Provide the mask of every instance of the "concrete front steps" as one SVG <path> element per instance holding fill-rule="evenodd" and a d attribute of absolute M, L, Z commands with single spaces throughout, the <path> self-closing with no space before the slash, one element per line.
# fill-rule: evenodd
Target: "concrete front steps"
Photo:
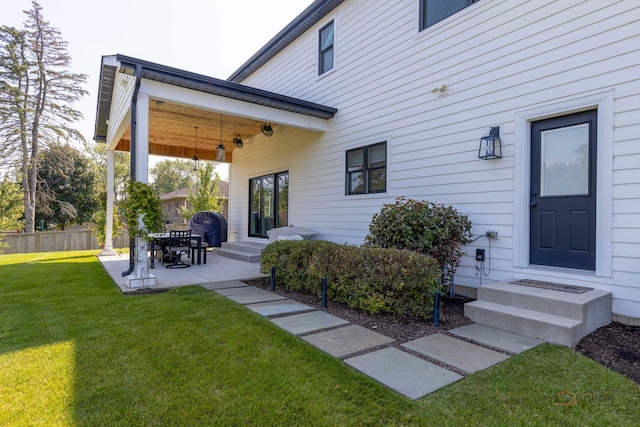
<path fill-rule="evenodd" d="M 247 262 L 257 263 L 260 262 L 261 253 L 268 243 L 268 241 L 263 242 L 249 241 L 239 241 L 235 242 L 224 242 L 221 247 L 216 250 L 216 254 L 230 258 Z"/>
<path fill-rule="evenodd" d="M 582 338 L 602 326 L 609 324 L 612 318 L 611 292 L 594 289 L 581 293 L 574 293 L 513 284 L 508 282 L 501 282 L 484 285 L 478 288 L 478 300 L 465 304 L 464 310 L 465 315 L 474 322 L 522 335 L 574 348 Z"/>

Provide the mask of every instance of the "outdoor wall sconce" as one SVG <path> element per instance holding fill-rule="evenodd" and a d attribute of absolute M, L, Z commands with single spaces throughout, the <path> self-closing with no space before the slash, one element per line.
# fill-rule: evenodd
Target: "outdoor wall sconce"
<path fill-rule="evenodd" d="M 198 128 L 199 127 L 195 126 L 195 142 L 194 155 L 192 159 L 192 167 L 193 171 L 198 171 L 199 162 L 199 158 L 197 156 L 197 144 Z"/>
<path fill-rule="evenodd" d="M 242 149 L 244 144 L 240 137 L 241 136 L 235 136 L 233 140 L 233 145 L 234 143 L 235 147 Z"/>
<path fill-rule="evenodd" d="M 499 135 L 499 127 L 497 126 L 495 127 L 491 127 L 488 135 L 483 136 L 480 141 L 478 156 L 481 159 L 485 160 L 501 158 L 502 157 L 501 150 L 501 141 Z"/>

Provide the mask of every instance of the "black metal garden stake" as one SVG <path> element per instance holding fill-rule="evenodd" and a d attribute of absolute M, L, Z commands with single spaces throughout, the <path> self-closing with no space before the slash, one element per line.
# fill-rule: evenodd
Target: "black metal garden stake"
<path fill-rule="evenodd" d="M 324 308 L 328 307 L 327 306 L 327 280 L 328 279 L 324 278 L 322 280 L 322 286 L 321 305 Z"/>
<path fill-rule="evenodd" d="M 433 320 L 433 325 L 437 327 L 438 325 L 439 327 L 439 319 L 440 309 L 439 311 L 440 303 L 440 297 L 441 293 L 439 292 L 435 292 L 434 299 Z"/>

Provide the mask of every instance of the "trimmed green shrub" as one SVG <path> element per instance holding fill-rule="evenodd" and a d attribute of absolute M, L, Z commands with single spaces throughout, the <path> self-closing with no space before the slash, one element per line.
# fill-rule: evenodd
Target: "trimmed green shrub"
<path fill-rule="evenodd" d="M 288 240 L 282 240 L 271 243 L 262 251 L 261 260 L 260 272 L 270 276 L 272 267 L 276 267 L 276 282 L 285 284 L 287 290 L 296 291 L 317 295 L 320 295 L 321 289 L 320 281 L 322 277 L 312 277 L 309 267 L 312 262 L 312 258 L 315 252 L 322 250 L 327 250 L 340 246 L 332 242 L 316 240 L 304 240 L 300 241 Z"/>
<path fill-rule="evenodd" d="M 460 247 L 471 242 L 471 223 L 466 215 L 461 215 L 452 207 L 425 201 L 418 201 L 401 197 L 393 204 L 385 204 L 380 212 L 374 215 L 369 228 L 369 232 L 365 239 L 365 247 L 395 248 L 418 252 L 435 258 L 443 271 L 447 271 L 451 276 L 459 264 L 463 253 Z"/>
<path fill-rule="evenodd" d="M 430 318 L 432 313 L 434 293 L 439 289 L 440 269 L 436 260 L 423 254 L 395 249 L 371 248 L 364 248 L 321 241 L 281 241 L 269 244 L 261 256 L 261 273 L 270 274 L 272 267 L 276 267 L 276 281 L 288 290 L 307 293 L 321 297 L 321 278 L 328 278 L 328 299 L 337 302 L 372 313 L 387 313 L 416 318 Z"/>

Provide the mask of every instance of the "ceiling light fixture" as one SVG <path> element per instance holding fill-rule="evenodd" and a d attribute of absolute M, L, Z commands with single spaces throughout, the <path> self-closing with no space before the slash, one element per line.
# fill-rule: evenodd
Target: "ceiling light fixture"
<path fill-rule="evenodd" d="M 220 115 L 220 135 L 219 144 L 216 150 L 216 161 L 223 162 L 225 161 L 226 155 L 226 150 L 222 142 L 222 128 L 223 124 L 222 119 L 223 121 L 222 112 Z"/>
<path fill-rule="evenodd" d="M 234 143 L 235 147 L 242 149 L 244 144 L 240 136 L 235 136 L 233 140 L 233 145 Z"/>
<path fill-rule="evenodd" d="M 199 158 L 197 156 L 197 142 L 198 132 L 198 128 L 199 127 L 195 126 L 195 142 L 194 155 L 192 159 L 192 165 L 193 171 L 198 171 L 199 162 Z"/>
<path fill-rule="evenodd" d="M 271 124 L 269 123 L 263 123 L 261 127 L 261 131 L 265 136 L 270 137 L 273 135 L 273 128 Z"/>

